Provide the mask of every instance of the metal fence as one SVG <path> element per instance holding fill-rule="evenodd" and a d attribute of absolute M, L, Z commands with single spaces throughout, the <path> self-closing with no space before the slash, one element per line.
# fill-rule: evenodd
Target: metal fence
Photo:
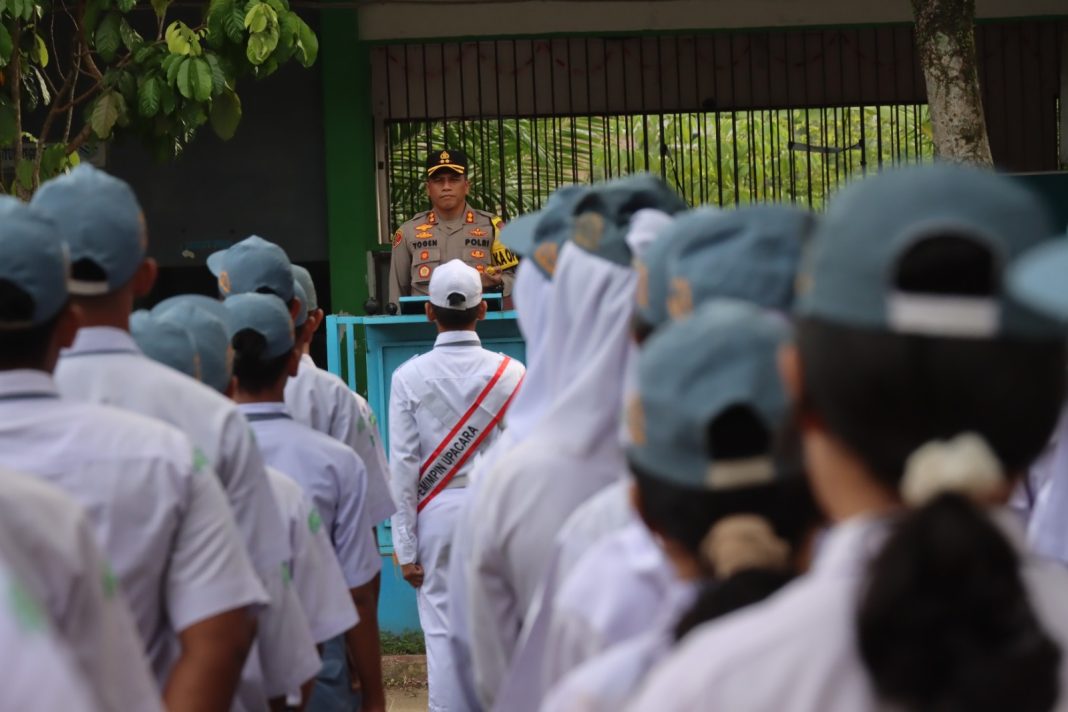
<path fill-rule="evenodd" d="M 375 49 L 372 62 L 383 236 L 427 205 L 422 170 L 427 150 L 462 147 L 472 160 L 472 204 L 510 217 L 538 208 L 557 186 L 646 171 L 660 175 L 691 204 L 732 204 L 763 200 L 793 201 L 818 208 L 835 188 L 850 177 L 885 165 L 930 160 L 933 153 L 924 84 L 918 65 L 910 25 L 869 28 L 716 33 L 651 37 L 524 39 L 385 45 Z M 1056 169 L 1059 78 L 1059 22 L 979 28 L 981 75 L 996 155 L 1008 155 L 1016 170 Z M 1016 99 L 1031 103 L 1024 109 L 1006 105 Z M 1022 120 L 1006 132 L 1003 122 Z"/>

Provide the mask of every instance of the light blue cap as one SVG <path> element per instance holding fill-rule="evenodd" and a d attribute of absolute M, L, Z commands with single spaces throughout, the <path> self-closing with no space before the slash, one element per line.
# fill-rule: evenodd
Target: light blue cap
<path fill-rule="evenodd" d="M 294 296 L 293 287 L 294 281 L 290 262 L 285 252 L 281 247 L 258 236 L 253 235 L 224 250 L 214 253 L 207 258 L 207 267 L 217 277 L 220 294 L 225 298 L 239 294 L 254 292 L 268 292 L 276 295 L 288 303 Z"/>
<path fill-rule="evenodd" d="M 227 311 L 222 302 L 200 295 L 182 295 L 165 300 L 152 309 L 152 316 L 161 321 L 174 323 L 186 329 L 192 338 L 200 361 L 201 379 L 205 384 L 220 392 L 225 392 L 229 385 L 232 373 L 232 364 L 229 352 L 230 347 L 228 331 L 226 327 Z"/>
<path fill-rule="evenodd" d="M 316 288 L 310 272 L 303 266 L 294 264 L 291 268 L 294 278 L 303 290 L 307 300 L 305 305 L 308 312 L 316 311 L 319 308 Z"/>
<path fill-rule="evenodd" d="M 787 206 L 766 204 L 742 207 L 733 210 L 697 209 L 676 218 L 662 240 L 653 243 L 655 263 L 646 262 L 648 290 L 645 306 L 638 304 L 638 317 L 651 326 L 658 326 L 671 318 L 680 318 L 704 302 L 718 298 L 730 298 L 750 302 L 772 310 L 787 312 L 792 309 L 797 275 L 805 243 L 814 225 L 815 217 L 810 212 Z"/>
<path fill-rule="evenodd" d="M 144 354 L 150 358 L 197 380 L 201 379 L 201 374 L 198 353 L 191 335 L 185 328 L 175 322 L 155 317 L 145 310 L 138 310 L 130 316 L 130 334 Z"/>
<path fill-rule="evenodd" d="M 298 310 L 297 315 L 294 321 L 295 326 L 299 328 L 306 323 L 309 309 L 307 308 L 308 298 L 305 291 L 299 281 L 294 276 L 293 290 L 294 288 L 294 298 L 299 301 L 301 306 Z"/>
<path fill-rule="evenodd" d="M 257 293 L 238 294 L 227 299 L 225 303 L 228 313 L 227 329 L 231 342 L 238 333 L 249 329 L 262 336 L 267 344 L 261 357 L 266 360 L 278 357 L 293 349 L 295 342 L 294 326 L 286 305 L 277 296 Z"/>
<path fill-rule="evenodd" d="M 573 242 L 582 249 L 614 263 L 629 266 L 632 262 L 632 251 L 626 240 L 632 216 L 641 209 L 656 209 L 672 216 L 685 209 L 686 205 L 662 180 L 649 174 L 640 174 L 606 182 L 594 187 L 574 208 Z"/>
<path fill-rule="evenodd" d="M 67 245 L 74 274 L 70 287 L 71 295 L 90 296 L 111 293 L 125 286 L 133 277 L 145 258 L 147 251 L 147 234 L 142 210 L 133 191 L 127 183 L 87 164 L 81 164 L 70 172 L 43 183 L 30 203 L 56 224 L 61 238 Z M 82 263 L 94 267 L 92 275 L 82 274 Z"/>
<path fill-rule="evenodd" d="M 1018 256 L 1051 237 L 1055 231 L 1041 199 L 1015 180 L 990 172 L 945 163 L 889 171 L 853 184 L 834 198 L 814 234 L 813 246 L 799 278 L 800 299 L 797 313 L 843 326 L 945 338 L 993 338 L 999 336 L 1045 338 L 1056 332 L 1056 326 L 1016 300 L 1006 288 L 1008 266 Z M 992 254 L 1000 290 L 992 297 L 973 297 L 951 294 L 926 294 L 900 289 L 896 283 L 899 260 L 927 239 L 949 236 L 969 241 Z"/>
<path fill-rule="evenodd" d="M 786 319 L 752 304 L 734 300 L 715 300 L 700 307 L 691 317 L 667 324 L 652 335 L 643 347 L 638 360 L 638 396 L 627 406 L 632 442 L 627 451 L 629 460 L 643 472 L 685 488 L 720 490 L 764 484 L 777 476 L 771 457 L 739 460 L 718 460 L 708 443 L 708 430 L 717 417 L 733 406 L 747 406 L 774 436 L 788 412 L 788 400 L 777 369 L 778 347 L 790 336 Z"/>
<path fill-rule="evenodd" d="M 14 308 L 6 319 L 0 320 L 0 330 L 14 330 L 28 328 L 42 324 L 55 316 L 68 300 L 68 261 L 65 247 L 59 238 L 55 225 L 33 208 L 13 197 L 0 195 L 0 280 L 10 281 L 31 299 L 24 310 Z M 8 311 L 9 305 L 4 305 L 4 312 Z"/>
<path fill-rule="evenodd" d="M 1026 253 L 1010 267 L 1009 282 L 1010 291 L 1023 303 L 1052 319 L 1062 322 L 1068 321 L 1068 239 L 1061 237 L 1034 248 Z"/>
<path fill-rule="evenodd" d="M 531 258 L 538 269 L 549 279 L 553 276 L 559 248 L 571 237 L 575 207 L 590 191 L 590 187 L 578 185 L 567 185 L 555 191 L 541 210 L 521 216 L 509 222 L 501 231 L 500 240 L 506 247 L 519 256 Z"/>

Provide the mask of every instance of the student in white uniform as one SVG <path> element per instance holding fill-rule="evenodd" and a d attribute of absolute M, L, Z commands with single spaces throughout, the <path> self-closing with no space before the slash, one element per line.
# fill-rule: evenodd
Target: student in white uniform
<path fill-rule="evenodd" d="M 77 312 L 69 303 L 66 253 L 53 225 L 28 206 L 5 200 L 0 241 L 4 323 L 0 364 L 0 464 L 29 473 L 64 489 L 87 508 L 100 546 L 108 553 L 119 586 L 133 612 L 148 657 L 170 708 L 228 710 L 240 668 L 254 635 L 253 612 L 267 599 L 250 565 L 217 479 L 186 437 L 170 426 L 113 408 L 61 399 L 50 374 L 62 347 L 69 342 L 77 326 Z"/>
<path fill-rule="evenodd" d="M 29 591 L 4 563 L 0 563 L 0 690 L 0 709 L 4 712 L 21 712 L 26 709 L 41 712 L 99 712 L 101 708 L 95 702 L 92 691 L 73 660 L 73 656 L 53 630 L 46 614 Z"/>
<path fill-rule="evenodd" d="M 126 601 L 118 592 L 107 560 L 96 544 L 93 529 L 83 508 L 61 490 L 34 477 L 0 468 L 0 556 L 44 610 L 59 641 L 71 652 L 73 662 L 87 685 L 97 708 L 108 711 L 135 710 L 162 710 L 162 698 L 144 653 L 144 646 Z"/>
<path fill-rule="evenodd" d="M 129 185 L 85 164 L 40 186 L 31 203 L 55 223 L 70 252 L 74 290 L 73 301 L 85 317 L 71 348 L 63 352 L 54 376 L 63 396 L 88 403 L 106 403 L 169 423 L 183 432 L 201 450 L 220 479 L 251 562 L 270 599 L 257 616 L 257 647 L 265 679 L 308 678 L 318 669 L 317 655 L 294 592 L 283 576 L 283 563 L 291 557 L 281 518 L 248 425 L 232 403 L 209 388 L 144 356 L 128 332 L 134 298 L 149 294 L 156 275 L 156 262 L 147 256 L 147 235 L 142 212 Z"/>
<path fill-rule="evenodd" d="M 364 621 L 374 620 L 375 612 L 362 610 L 361 603 L 367 599 L 362 594 L 381 569 L 381 559 L 368 532 L 371 524 L 365 512 L 366 474 L 362 461 L 349 447 L 292 419 L 283 402 L 285 382 L 298 368 L 301 352 L 296 346 L 293 324 L 283 302 L 275 295 L 248 293 L 230 297 L 224 302 L 228 312 L 228 329 L 234 350 L 235 399 L 252 426 L 268 464 L 294 479 L 313 503 L 331 540 L 347 584 L 358 610 L 360 621 L 346 636 L 349 649 L 357 659 L 377 656 L 377 646 L 367 646 Z M 365 687 L 361 709 L 383 709 L 383 700 L 366 699 L 369 692 Z M 339 656 L 323 655 L 328 664 L 346 665 L 344 654 Z M 314 709 L 327 709 L 327 702 L 313 695 L 310 705 Z M 348 694 L 348 689 L 323 690 L 321 694 Z M 349 709 L 356 701 L 341 701 Z"/>
<path fill-rule="evenodd" d="M 346 641 L 339 637 L 324 648 L 324 662 L 310 706 L 311 712 L 326 712 L 329 708 L 328 697 L 343 701 L 349 697 L 352 685 L 349 674 L 350 655 L 346 653 L 346 645 L 356 646 L 350 651 L 359 680 L 364 708 L 375 709 L 386 704 L 382 680 L 377 608 L 380 574 L 376 573 L 371 579 L 353 587 L 354 601 L 359 614 L 360 623 Z M 225 298 L 248 293 L 263 293 L 278 296 L 287 306 L 296 331 L 306 324 L 308 317 L 306 306 L 309 299 L 293 275 L 291 264 L 283 248 L 257 236 L 251 236 L 227 249 L 213 254 L 208 259 L 208 266 L 217 277 L 220 294 Z M 365 518 L 370 519 L 367 507 L 371 500 L 362 499 Z M 375 545 L 373 529 L 369 526 L 366 537 Z"/>
<path fill-rule="evenodd" d="M 359 622 L 355 606 L 321 517 L 301 488 L 292 478 L 273 468 L 267 466 L 267 474 L 287 528 L 293 555 L 288 565 L 292 580 L 314 640 L 321 645 L 348 632 Z M 172 297 L 153 310 L 154 321 L 166 323 L 185 330 L 195 346 L 195 355 L 207 368 L 200 368 L 205 384 L 224 384 L 220 392 L 229 396 L 232 392 L 232 352 L 225 323 L 226 309 L 223 303 L 196 295 Z M 181 348 L 159 349 L 160 362 L 182 371 L 189 369 L 194 357 Z M 312 690 L 308 686 L 302 697 L 307 699 Z"/>
<path fill-rule="evenodd" d="M 389 491 L 388 476 L 389 470 L 383 442 L 378 431 L 378 420 L 365 399 L 353 391 L 337 376 L 317 367 L 310 355 L 310 343 L 326 317 L 323 310 L 319 308 L 316 289 L 309 272 L 302 266 L 292 264 L 292 272 L 297 285 L 302 288 L 307 300 L 306 309 L 307 321 L 298 336 L 302 353 L 300 367 L 296 376 L 287 382 L 285 400 L 288 409 L 295 419 L 350 446 L 364 462 L 368 475 L 368 516 L 375 524 L 386 520 L 397 510 Z"/>
<path fill-rule="evenodd" d="M 650 176 L 638 176 L 598 186 L 578 203 L 572 241 L 561 247 L 553 278 L 553 294 L 546 347 L 554 356 L 549 376 L 554 402 L 522 444 L 508 452 L 483 478 L 475 497 L 474 543 L 468 576 L 474 670 L 478 694 L 484 707 L 492 707 L 511 660 L 523 622 L 551 558 L 554 537 L 568 517 L 586 498 L 622 477 L 627 470 L 619 440 L 624 374 L 633 350 L 629 329 L 637 277 L 631 265 L 632 253 L 625 239 L 633 212 L 653 207 L 672 214 L 685 206 L 662 182 Z"/>
<path fill-rule="evenodd" d="M 1039 199 L 1008 178 L 955 166 L 936 165 L 884 173 L 848 187 L 836 196 L 816 233 L 809 273 L 803 278 L 796 343 L 781 355 L 783 377 L 797 404 L 810 484 L 833 527 L 823 536 L 811 571 L 768 600 L 698 629 L 653 674 L 628 709 L 862 712 L 881 710 L 1068 710 L 1068 623 L 1068 571 L 1027 554 L 1017 520 L 1003 506 L 1014 484 L 1044 447 L 1058 417 L 1065 385 L 1063 332 L 1009 296 L 1004 285 L 1010 260 L 1053 234 Z"/>
<path fill-rule="evenodd" d="M 483 348 L 475 327 L 487 314 L 479 272 L 457 259 L 439 266 L 431 277 L 426 315 L 439 332 L 432 350 L 405 363 L 393 373 L 389 405 L 391 484 L 398 511 L 392 518 L 393 545 L 405 580 L 417 590 L 417 602 L 427 650 L 429 708 L 434 712 L 448 710 L 448 701 L 455 696 L 451 653 L 448 640 L 447 587 L 451 541 L 458 516 L 467 499 L 467 479 L 474 457 L 496 439 L 526 372 L 522 364 L 509 357 Z"/>
<path fill-rule="evenodd" d="M 774 442 L 787 416 L 787 398 L 777 372 L 778 349 L 789 335 L 785 320 L 748 303 L 718 299 L 701 306 L 693 316 L 661 328 L 648 339 L 639 358 L 638 392 L 627 410 L 631 440 L 627 457 L 635 477 L 634 504 L 640 515 L 642 532 L 629 527 L 593 546 L 558 592 L 554 629 L 550 633 L 548 672 L 558 671 L 558 687 L 545 699 L 543 710 L 618 710 L 628 702 L 644 671 L 673 645 L 676 624 L 693 602 L 700 582 L 733 573 L 721 561 L 738 543 L 731 531 L 767 533 L 780 568 L 788 566 L 789 540 L 797 540 L 796 529 L 807 523 L 803 506 L 805 489 L 802 473 L 775 460 Z M 574 596 L 584 592 L 588 610 L 577 611 Z M 600 572 L 600 587 L 582 572 Z"/>

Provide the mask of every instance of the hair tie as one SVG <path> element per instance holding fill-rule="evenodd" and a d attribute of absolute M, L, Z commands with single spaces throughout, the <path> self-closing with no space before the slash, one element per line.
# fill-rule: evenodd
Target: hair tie
<path fill-rule="evenodd" d="M 740 571 L 751 569 L 768 569 L 781 570 L 787 568 L 790 546 L 776 535 L 770 523 L 763 517 L 751 514 L 729 516 L 722 519 L 713 526 L 702 542 L 701 552 L 718 578 L 725 579 Z"/>
<path fill-rule="evenodd" d="M 905 475 L 900 484 L 901 495 L 906 504 L 913 507 L 923 506 L 941 494 L 953 492 L 974 499 L 982 499 L 999 491 L 1004 484 L 1004 475 L 1002 466 L 996 455 L 984 439 L 975 433 L 965 433 L 946 441 L 932 441 L 920 447 L 907 459 Z"/>

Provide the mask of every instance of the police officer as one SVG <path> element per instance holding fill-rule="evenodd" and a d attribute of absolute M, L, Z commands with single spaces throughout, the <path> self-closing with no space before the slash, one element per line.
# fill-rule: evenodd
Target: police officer
<path fill-rule="evenodd" d="M 462 150 L 446 149 L 429 153 L 426 164 L 427 192 L 433 209 L 418 214 L 397 229 L 392 241 L 392 256 L 389 284 L 389 301 L 397 304 L 401 296 L 427 296 L 431 275 L 436 267 L 453 259 L 459 259 L 480 272 L 484 292 L 503 290 L 504 297 L 510 296 L 517 258 L 497 240 L 503 220 L 491 213 L 471 208 L 466 201 L 470 188 L 467 173 L 467 156 Z"/>

